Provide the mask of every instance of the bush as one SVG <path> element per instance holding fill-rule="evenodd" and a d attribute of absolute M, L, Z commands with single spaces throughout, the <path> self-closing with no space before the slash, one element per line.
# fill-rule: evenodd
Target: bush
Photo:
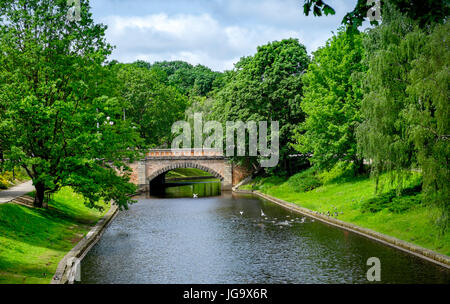
<path fill-rule="evenodd" d="M 289 186 L 293 188 L 295 192 L 303 192 L 310 191 L 316 188 L 321 186 L 322 184 L 319 179 L 318 179 L 314 173 L 313 169 L 312 168 L 303 171 L 294 175 L 289 178 L 288 182 Z"/>
<path fill-rule="evenodd" d="M 356 167 L 354 163 L 350 162 L 342 162 L 343 161 L 336 163 L 336 164 L 331 170 L 323 172 L 318 175 L 320 179 L 323 184 L 327 184 L 339 181 L 345 181 L 355 176 L 356 172 Z"/>
<path fill-rule="evenodd" d="M 381 194 L 375 197 L 369 199 L 363 202 L 361 206 L 362 213 L 367 212 L 375 213 L 387 208 L 390 212 L 400 213 L 404 212 L 410 209 L 414 206 L 418 205 L 422 203 L 421 195 L 422 185 L 420 181 L 400 191 L 400 196 L 397 196 L 396 191 L 392 190 L 386 193 Z"/>
<path fill-rule="evenodd" d="M 9 187 L 10 183 L 8 180 L 7 180 L 2 176 L 0 176 L 0 189 L 7 189 Z"/>
<path fill-rule="evenodd" d="M 394 190 L 393 190 L 386 193 L 376 196 L 372 198 L 368 199 L 362 203 L 361 208 L 362 213 L 368 212 L 375 213 L 380 211 L 388 207 L 392 199 L 396 197 L 396 194 Z"/>
<path fill-rule="evenodd" d="M 406 211 L 410 209 L 414 206 L 420 205 L 422 203 L 421 196 L 422 195 L 417 195 L 413 196 L 408 196 L 396 197 L 392 199 L 392 201 L 389 206 L 389 211 L 396 213 L 401 213 Z"/>

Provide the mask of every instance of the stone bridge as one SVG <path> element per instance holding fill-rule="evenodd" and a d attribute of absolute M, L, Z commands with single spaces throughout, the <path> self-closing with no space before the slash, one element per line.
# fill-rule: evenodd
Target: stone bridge
<path fill-rule="evenodd" d="M 249 172 L 243 168 L 235 166 L 224 156 L 222 151 L 214 149 L 180 149 L 176 150 L 166 149 L 152 149 L 147 152 L 145 158 L 135 163 L 130 165 L 133 171 L 131 177 L 131 181 L 139 186 L 141 191 L 149 191 L 151 183 L 157 183 L 164 179 L 164 175 L 169 171 L 178 168 L 196 168 L 207 172 L 221 180 L 222 190 L 231 190 L 233 185 L 237 184 L 239 181 L 248 176 Z"/>

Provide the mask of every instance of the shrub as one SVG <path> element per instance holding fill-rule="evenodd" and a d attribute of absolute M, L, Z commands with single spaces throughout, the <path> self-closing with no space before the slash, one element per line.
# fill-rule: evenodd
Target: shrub
<path fill-rule="evenodd" d="M 369 199 L 363 202 L 361 206 L 361 211 L 375 213 L 380 211 L 386 208 L 391 212 L 400 213 L 404 212 L 410 209 L 414 206 L 421 204 L 422 202 L 420 193 L 422 189 L 421 181 L 416 182 L 418 183 L 414 183 L 410 186 L 406 188 L 401 191 L 399 196 L 397 196 L 396 191 L 392 190 Z"/>
<path fill-rule="evenodd" d="M 349 179 L 355 176 L 356 171 L 356 167 L 354 163 L 350 162 L 342 162 L 343 161 L 336 163 L 336 164 L 331 170 L 323 172 L 318 175 L 320 179 L 323 184 L 327 184 L 339 181 L 344 181 Z"/>
<path fill-rule="evenodd" d="M 304 192 L 309 191 L 321 186 L 322 184 L 319 179 L 318 179 L 314 173 L 313 169 L 312 168 L 303 171 L 294 175 L 289 178 L 288 183 L 290 187 L 294 189 L 295 192 Z"/>
<path fill-rule="evenodd" d="M 388 210 L 392 212 L 397 213 L 401 213 L 406 211 L 410 209 L 415 206 L 422 204 L 421 195 L 416 195 L 414 196 L 405 196 L 397 197 L 393 198 L 391 203 L 389 205 Z"/>
<path fill-rule="evenodd" d="M 362 212 L 368 212 L 375 213 L 380 211 L 388 207 L 391 201 L 396 195 L 396 194 L 394 190 L 388 192 L 368 199 L 362 203 L 361 208 Z"/>
<path fill-rule="evenodd" d="M 9 187 L 10 183 L 8 180 L 7 180 L 2 176 L 0 176 L 0 189 L 7 189 Z"/>

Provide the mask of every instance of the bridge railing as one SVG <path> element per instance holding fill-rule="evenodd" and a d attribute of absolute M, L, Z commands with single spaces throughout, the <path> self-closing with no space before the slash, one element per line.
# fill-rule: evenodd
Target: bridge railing
<path fill-rule="evenodd" d="M 188 156 L 195 157 L 220 157 L 224 156 L 223 151 L 219 149 L 215 149 L 211 148 L 205 149 L 200 148 L 198 149 L 151 149 L 146 153 L 146 157 L 190 157 Z"/>

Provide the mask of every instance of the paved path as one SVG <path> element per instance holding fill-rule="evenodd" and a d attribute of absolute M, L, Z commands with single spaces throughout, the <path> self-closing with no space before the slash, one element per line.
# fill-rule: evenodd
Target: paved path
<path fill-rule="evenodd" d="M 35 190 L 34 186 L 32 185 L 32 181 L 28 181 L 28 182 L 23 183 L 13 187 L 7 190 L 0 191 L 0 204 L 6 203 L 16 198 L 26 194 Z"/>

